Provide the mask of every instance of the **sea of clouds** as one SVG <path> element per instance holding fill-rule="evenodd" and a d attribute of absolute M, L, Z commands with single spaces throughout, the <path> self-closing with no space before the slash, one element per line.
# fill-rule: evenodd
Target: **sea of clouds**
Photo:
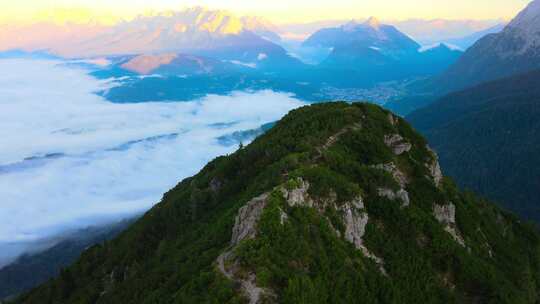
<path fill-rule="evenodd" d="M 66 65 L 62 62 L 14 59 L 0 60 L 0 169 L 0 267 L 18 255 L 69 231 L 106 223 L 143 212 L 159 201 L 163 193 L 185 178 L 196 173 L 209 161 L 217 156 L 233 152 L 237 147 L 220 145 L 217 138 L 234 132 L 258 128 L 262 124 L 278 120 L 289 111 L 305 104 L 289 95 L 270 91 L 251 93 L 240 92 L 227 96 L 209 96 L 193 102 L 137 103 L 114 104 L 93 93 L 106 87 L 107 83 L 90 77 L 84 69 Z"/>

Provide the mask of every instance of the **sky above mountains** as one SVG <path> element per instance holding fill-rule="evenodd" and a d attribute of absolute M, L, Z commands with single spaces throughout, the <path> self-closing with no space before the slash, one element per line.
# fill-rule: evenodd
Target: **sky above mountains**
<path fill-rule="evenodd" d="M 59 23 L 72 22 L 84 23 L 90 21 L 107 24 L 113 24 L 123 19 L 130 19 L 143 13 L 166 10 L 177 10 L 187 6 L 199 5 L 215 9 L 223 9 L 232 11 L 237 14 L 256 15 L 263 16 L 276 23 L 305 22 L 327 19 L 359 18 L 374 15 L 384 19 L 400 20 L 413 18 L 434 19 L 438 18 L 453 19 L 509 19 L 515 15 L 528 4 L 531 0 L 455 0 L 451 1 L 445 0 L 336 0 L 300 0 L 294 1 L 280 0 L 266 1 L 230 0 L 226 2 L 219 0 L 158 0 L 154 1 L 136 0 L 30 0 L 8 1 L 4 0 L 0 14 L 0 24 L 25 24 L 40 21 L 54 21 Z"/>

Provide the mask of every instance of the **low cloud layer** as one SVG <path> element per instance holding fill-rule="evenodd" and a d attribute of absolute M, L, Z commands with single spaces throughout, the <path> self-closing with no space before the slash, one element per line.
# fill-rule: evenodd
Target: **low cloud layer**
<path fill-rule="evenodd" d="M 290 110 L 304 104 L 288 95 L 267 91 L 252 93 L 236 93 L 231 96 L 210 96 L 194 102 L 174 103 L 113 104 L 92 93 L 104 87 L 104 83 L 92 78 L 83 70 L 68 67 L 53 61 L 0 60 L 0 196 L 0 253 L 0 265 L 38 241 L 51 238 L 68 231 L 116 219 L 146 210 L 161 199 L 162 194 L 182 179 L 195 173 L 214 157 L 232 152 L 236 148 L 219 145 L 216 138 L 237 131 L 253 129 L 265 123 L 277 120 Z"/>

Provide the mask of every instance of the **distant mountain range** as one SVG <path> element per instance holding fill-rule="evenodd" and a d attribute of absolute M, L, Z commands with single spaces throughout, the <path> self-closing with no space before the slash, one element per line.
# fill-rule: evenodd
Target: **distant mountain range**
<path fill-rule="evenodd" d="M 406 97 L 388 103 L 386 107 L 402 115 L 406 115 L 417 109 L 428 105 L 450 92 L 457 91 L 489 81 L 520 74 L 540 68 L 540 0 L 536 0 L 531 3 L 510 22 L 501 32 L 489 34 L 480 39 L 471 47 L 453 64 L 447 70 L 440 74 L 417 82 L 407 88 L 408 92 Z"/>
<path fill-rule="evenodd" d="M 408 20 L 383 20 L 383 23 L 394 25 L 397 29 L 411 37 L 423 45 L 430 45 L 451 40 L 456 38 L 468 36 L 506 22 L 503 20 L 458 20 L 436 19 L 429 20 L 423 19 L 410 19 Z M 283 24 L 279 26 L 281 36 L 289 40 L 304 40 L 317 31 L 323 28 L 338 27 L 350 21 L 351 20 L 340 19 L 342 20 L 326 20 L 303 23 L 297 23 Z M 363 22 L 368 19 L 358 19 L 358 22 Z"/>
<path fill-rule="evenodd" d="M 380 23 L 376 18 L 371 18 L 363 23 L 352 21 L 339 27 L 321 29 L 308 38 L 302 45 L 307 48 L 324 48 L 332 50 L 327 58 L 321 62 L 321 66 L 330 69 L 352 70 L 362 74 L 366 82 L 386 81 L 435 74 L 443 70 L 456 61 L 461 54 L 460 50 L 455 50 L 441 44 L 433 48 L 424 49 L 415 41 L 392 26 Z"/>
<path fill-rule="evenodd" d="M 195 7 L 181 11 L 153 16 L 141 16 L 131 21 L 118 24 L 94 38 L 79 44 L 79 53 L 73 55 L 82 56 L 105 56 L 132 54 L 181 53 L 211 57 L 222 60 L 232 60 L 248 64 L 265 61 L 272 66 L 287 66 L 295 63 L 296 59 L 290 57 L 284 49 L 270 40 L 279 40 L 278 36 L 272 32 L 272 28 L 261 19 L 253 18 L 239 18 L 226 12 L 209 10 L 199 7 Z"/>
<path fill-rule="evenodd" d="M 315 32 L 302 44 L 307 47 L 317 47 L 336 48 L 348 46 L 352 44 L 356 44 L 375 49 L 381 49 L 388 52 L 392 51 L 399 52 L 415 51 L 420 48 L 420 45 L 404 34 L 400 32 L 393 26 L 382 24 L 376 18 L 372 17 L 362 24 L 355 20 L 336 28 L 325 28 Z"/>
<path fill-rule="evenodd" d="M 444 40 L 444 42 L 454 45 L 462 49 L 462 50 L 466 50 L 473 45 L 479 40 L 484 37 L 490 34 L 500 33 L 505 28 L 506 24 L 505 23 L 501 23 L 492 27 L 467 35 L 457 38 L 452 38 Z"/>
<path fill-rule="evenodd" d="M 447 92 L 464 88 L 488 81 L 540 68 L 540 0 L 534 0 L 521 13 L 508 24 L 502 32 L 488 35 L 481 39 L 473 46 L 452 66 L 445 73 L 435 80 L 437 87 L 444 88 Z"/>

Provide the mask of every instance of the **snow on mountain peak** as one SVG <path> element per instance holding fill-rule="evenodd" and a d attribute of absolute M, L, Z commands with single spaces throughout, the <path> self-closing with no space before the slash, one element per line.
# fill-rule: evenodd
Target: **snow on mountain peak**
<path fill-rule="evenodd" d="M 365 22 L 361 23 L 354 19 L 347 23 L 342 26 L 342 29 L 346 32 L 352 32 L 357 30 L 361 27 L 364 27 L 362 28 L 368 27 L 376 30 L 380 28 L 381 24 L 381 23 L 378 19 L 374 17 L 370 17 L 370 18 L 365 21 Z"/>
<path fill-rule="evenodd" d="M 381 23 L 380 22 L 377 18 L 372 16 L 365 22 L 365 25 L 370 26 L 368 27 L 376 28 L 380 27 Z"/>
<path fill-rule="evenodd" d="M 418 51 L 421 53 L 436 49 L 445 49 L 453 51 L 464 51 L 461 48 L 452 44 L 446 43 L 434 43 L 436 44 L 426 45 L 421 47 Z"/>
<path fill-rule="evenodd" d="M 209 10 L 203 7 L 197 6 L 178 11 L 167 11 L 149 15 L 143 15 L 130 22 L 126 22 L 124 26 L 147 27 L 154 27 L 158 29 L 167 28 L 173 29 L 179 33 L 184 33 L 190 31 L 205 31 L 214 34 L 237 34 L 244 30 L 244 26 L 241 20 L 233 15 L 225 11 L 215 10 Z"/>

